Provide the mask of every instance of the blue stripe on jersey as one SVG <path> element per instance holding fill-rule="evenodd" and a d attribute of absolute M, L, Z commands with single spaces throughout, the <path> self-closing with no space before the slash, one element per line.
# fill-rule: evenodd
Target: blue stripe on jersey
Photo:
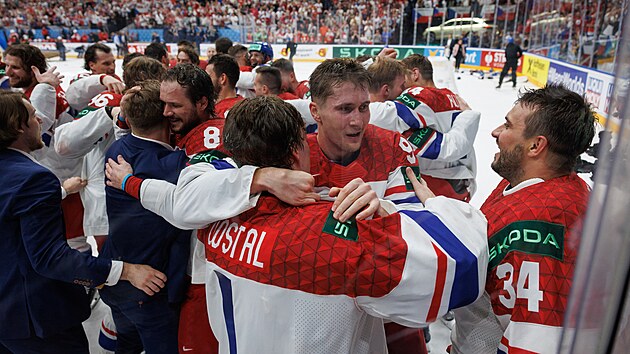
<path fill-rule="evenodd" d="M 235 167 L 226 161 L 224 160 L 214 160 L 210 163 L 218 170 L 223 170 L 228 169 L 235 168 Z"/>
<path fill-rule="evenodd" d="M 460 110 L 459 112 L 455 112 L 452 114 L 452 118 L 451 125 L 452 126 L 455 120 L 461 112 Z"/>
<path fill-rule="evenodd" d="M 477 258 L 442 222 L 437 216 L 426 210 L 420 211 L 401 210 L 400 212 L 408 216 L 426 231 L 437 244 L 452 258 L 456 261 L 455 275 L 448 308 L 451 309 L 461 307 L 469 304 L 476 300 L 479 294 Z"/>
<path fill-rule="evenodd" d="M 226 276 L 215 270 L 215 272 L 218 278 L 221 291 L 224 317 L 229 344 L 229 354 L 237 354 L 236 339 L 235 325 L 234 316 L 234 311 L 231 282 Z"/>
<path fill-rule="evenodd" d="M 412 112 L 407 106 L 403 104 L 398 102 L 394 102 L 397 110 L 397 114 L 399 118 L 403 120 L 411 129 L 418 129 L 420 128 L 420 124 Z"/>
<path fill-rule="evenodd" d="M 114 352 L 116 348 L 116 339 L 113 339 L 104 334 L 101 328 L 101 332 L 99 332 L 98 344 L 103 350 Z"/>
<path fill-rule="evenodd" d="M 405 199 L 391 200 L 394 204 L 403 204 L 412 203 L 421 204 L 421 202 L 416 195 Z"/>
<path fill-rule="evenodd" d="M 508 354 L 500 349 L 497 349 L 497 354 Z"/>
<path fill-rule="evenodd" d="M 443 139 L 443 134 L 439 132 L 435 132 L 435 138 L 430 144 L 427 148 L 422 154 L 421 157 L 431 159 L 437 159 L 439 156 L 441 150 L 441 146 Z"/>

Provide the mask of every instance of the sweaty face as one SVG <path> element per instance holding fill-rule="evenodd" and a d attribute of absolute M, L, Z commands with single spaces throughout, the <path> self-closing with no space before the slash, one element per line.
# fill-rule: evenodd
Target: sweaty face
<path fill-rule="evenodd" d="M 94 74 L 100 74 L 115 75 L 115 58 L 112 52 L 108 53 L 98 50 L 96 52 L 96 57 L 94 62 L 90 62 L 89 66 L 91 70 Z"/>
<path fill-rule="evenodd" d="M 30 68 L 25 68 L 20 58 L 10 55 L 6 55 L 5 59 L 6 67 L 6 74 L 9 78 L 9 83 L 11 87 L 16 88 L 26 88 L 30 86 L 34 83 L 34 75 Z"/>
<path fill-rule="evenodd" d="M 493 130 L 492 135 L 496 140 L 499 150 L 495 155 L 494 159 L 491 165 L 492 169 L 512 184 L 520 182 L 520 178 L 524 173 L 522 165 L 524 159 L 526 142 L 524 137 L 525 121 L 526 117 L 531 114 L 531 110 L 518 104 L 508 112 L 505 123 Z"/>
<path fill-rule="evenodd" d="M 199 103 L 195 104 L 186 96 L 186 88 L 181 86 L 176 82 L 161 82 L 160 93 L 160 100 L 165 103 L 164 112 L 164 116 L 169 119 L 170 127 L 172 132 L 183 136 L 195 127 L 202 122 L 201 114 L 203 113 Z"/>
<path fill-rule="evenodd" d="M 261 52 L 255 51 L 251 51 L 250 54 L 250 62 L 252 67 L 257 67 L 255 66 L 261 65 L 265 63 L 264 56 Z"/>
<path fill-rule="evenodd" d="M 370 103 L 368 90 L 355 85 L 354 83 L 347 82 L 333 88 L 333 94 L 323 101 L 316 100 L 311 103 L 311 112 L 318 123 L 318 142 L 322 150 L 328 158 L 338 162 L 348 159 L 360 149 L 364 133 L 370 119 L 369 104 Z"/>

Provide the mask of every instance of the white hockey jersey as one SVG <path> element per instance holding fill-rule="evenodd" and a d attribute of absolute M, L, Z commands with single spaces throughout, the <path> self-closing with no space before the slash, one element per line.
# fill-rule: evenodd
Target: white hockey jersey
<path fill-rule="evenodd" d="M 395 101 L 370 103 L 371 116 L 370 123 L 380 127 L 402 133 L 413 144 L 418 148 L 418 156 L 420 173 L 443 179 L 460 179 L 469 180 L 468 189 L 471 195 L 475 192 L 476 160 L 473 145 L 478 129 L 480 117 L 480 113 L 473 111 L 461 111 L 456 96 L 447 89 L 413 87 L 404 91 Z"/>
<path fill-rule="evenodd" d="M 485 266 L 488 260 L 485 218 L 481 213 L 465 203 L 442 197 L 430 199 L 422 211 L 402 210 L 387 217 L 357 222 L 340 223 L 333 219 L 329 201 L 298 208 L 288 206 L 271 196 L 263 196 L 255 208 L 237 217 L 214 223 L 199 233 L 206 246 L 208 311 L 212 329 L 219 342 L 219 353 L 383 353 L 387 351 L 383 324 L 384 320 L 394 321 L 409 327 L 419 327 L 435 320 L 451 309 L 471 303 L 481 295 L 485 281 Z"/>

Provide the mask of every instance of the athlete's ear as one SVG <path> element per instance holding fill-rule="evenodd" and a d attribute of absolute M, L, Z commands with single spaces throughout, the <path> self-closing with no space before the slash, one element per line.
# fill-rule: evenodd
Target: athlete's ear
<path fill-rule="evenodd" d="M 203 96 L 196 104 L 198 111 L 205 111 L 209 103 L 208 98 L 205 96 Z"/>
<path fill-rule="evenodd" d="M 547 150 L 548 146 L 548 141 L 546 137 L 544 136 L 537 136 L 533 138 L 530 141 L 527 152 L 528 156 L 533 157 L 540 156 L 543 152 Z"/>
<path fill-rule="evenodd" d="M 388 84 L 385 84 L 381 86 L 379 94 L 382 96 L 380 97 L 389 97 L 389 95 L 390 89 Z"/>
<path fill-rule="evenodd" d="M 321 118 L 319 115 L 319 108 L 316 102 L 311 101 L 309 105 L 309 109 L 312 116 L 315 121 L 319 124 L 321 123 Z"/>

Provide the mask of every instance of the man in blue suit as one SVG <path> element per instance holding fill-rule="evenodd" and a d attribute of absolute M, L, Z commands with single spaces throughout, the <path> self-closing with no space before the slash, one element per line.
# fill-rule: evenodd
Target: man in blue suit
<path fill-rule="evenodd" d="M 140 353 L 143 349 L 148 353 L 178 353 L 178 334 L 179 307 L 184 298 L 189 280 L 186 273 L 190 249 L 191 230 L 177 229 L 160 216 L 144 208 L 139 200 L 120 190 L 106 186 L 107 213 L 110 227 L 108 236 L 101 255 L 130 262 L 147 264 L 167 274 L 169 281 L 164 291 L 151 297 L 125 283 L 103 289 L 100 293 L 104 302 L 110 306 L 117 331 L 116 353 Z M 153 80 L 147 80 L 129 89 L 121 101 L 121 109 L 132 133 L 113 143 L 106 154 L 106 158 L 117 159 L 120 155 L 133 164 L 136 176 L 166 180 L 176 184 L 180 170 L 185 168 L 188 158 L 183 150 L 174 150 L 170 145 L 170 121 L 163 116 L 164 104 L 160 99 L 160 82 Z"/>
<path fill-rule="evenodd" d="M 41 137 L 41 120 L 37 117 L 33 106 L 18 93 L 10 92 L 0 92 L 0 182 L 0 230 L 2 230 L 0 246 L 0 312 L 2 316 L 0 323 L 0 345 L 15 353 L 89 353 L 88 342 L 81 324 L 90 314 L 89 299 L 84 288 L 128 282 L 151 296 L 165 286 L 166 275 L 148 266 L 125 263 L 104 258 L 98 258 L 70 249 L 65 239 L 61 202 L 61 190 L 59 181 L 51 171 L 37 163 L 28 153 L 44 147 Z"/>

